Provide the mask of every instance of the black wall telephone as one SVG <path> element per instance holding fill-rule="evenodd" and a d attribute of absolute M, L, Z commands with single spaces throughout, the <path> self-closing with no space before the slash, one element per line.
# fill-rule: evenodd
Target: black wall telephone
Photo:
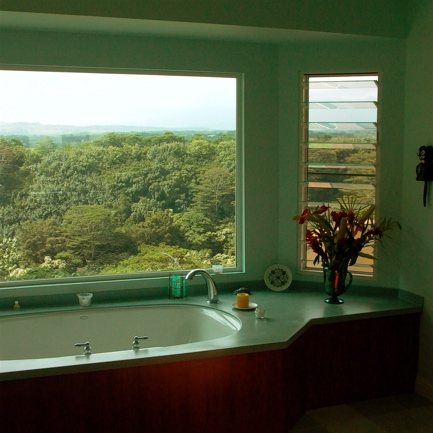
<path fill-rule="evenodd" d="M 424 207 L 426 206 L 427 186 L 427 182 L 433 181 L 433 146 L 421 146 L 418 151 L 418 156 L 420 161 L 416 168 L 416 181 L 425 181 L 423 196 L 423 201 Z"/>

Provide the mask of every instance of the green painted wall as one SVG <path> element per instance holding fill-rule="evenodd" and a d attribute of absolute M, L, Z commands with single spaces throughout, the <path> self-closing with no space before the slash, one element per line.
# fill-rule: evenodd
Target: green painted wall
<path fill-rule="evenodd" d="M 418 386 L 433 399 L 433 237 L 433 182 L 430 182 L 427 206 L 423 208 L 422 199 L 423 183 L 415 181 L 415 168 L 418 162 L 417 151 L 421 145 L 433 145 L 433 4 L 433 0 L 413 0 L 412 3 L 410 32 L 407 41 L 406 89 L 405 110 L 405 136 L 403 184 L 402 219 L 404 227 L 400 269 L 400 287 L 423 296 L 425 301 L 421 324 L 420 358 Z"/>

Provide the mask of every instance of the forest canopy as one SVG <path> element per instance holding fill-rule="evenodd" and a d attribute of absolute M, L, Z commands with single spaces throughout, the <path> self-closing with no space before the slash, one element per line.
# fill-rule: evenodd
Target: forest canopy
<path fill-rule="evenodd" d="M 177 135 L 171 131 L 156 135 L 110 133 L 85 141 L 82 136 L 75 140 L 72 136 L 60 144 L 47 137 L 37 140 L 32 147 L 18 138 L 0 138 L 0 281 L 6 281 L 179 270 L 222 264 L 229 267 L 236 265 L 235 248 L 235 188 L 236 142 L 234 133 Z"/>

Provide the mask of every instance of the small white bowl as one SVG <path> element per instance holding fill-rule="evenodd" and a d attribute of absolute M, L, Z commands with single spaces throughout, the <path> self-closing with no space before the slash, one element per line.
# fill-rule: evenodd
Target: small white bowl
<path fill-rule="evenodd" d="M 79 304 L 84 307 L 87 307 L 91 305 L 91 299 L 93 295 L 92 293 L 78 293 L 77 296 L 79 300 Z"/>
<path fill-rule="evenodd" d="M 222 274 L 223 272 L 223 265 L 212 265 L 212 269 L 215 274 Z"/>

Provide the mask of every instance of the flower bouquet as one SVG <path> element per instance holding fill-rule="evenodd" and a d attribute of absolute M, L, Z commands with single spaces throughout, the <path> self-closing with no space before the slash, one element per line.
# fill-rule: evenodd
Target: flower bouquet
<path fill-rule="evenodd" d="M 378 240 L 381 244 L 385 233 L 397 227 L 401 229 L 400 223 L 384 216 L 376 223 L 373 217 L 375 206 L 371 205 L 362 206 L 353 197 L 337 200 L 340 207 L 339 212 L 330 210 L 330 206 L 322 205 L 312 209 L 306 208 L 301 214 L 292 218 L 300 224 L 309 223 L 305 234 L 307 244 L 316 254 L 314 265 L 321 261 L 324 270 L 325 286 L 325 292 L 327 284 L 331 286 L 332 293 L 336 298 L 335 291 L 347 290 L 348 286 L 344 287 L 346 275 L 350 274 L 347 270 L 348 266 L 354 265 L 359 257 L 375 259 L 375 257 L 362 251 L 364 247 L 372 245 Z"/>

